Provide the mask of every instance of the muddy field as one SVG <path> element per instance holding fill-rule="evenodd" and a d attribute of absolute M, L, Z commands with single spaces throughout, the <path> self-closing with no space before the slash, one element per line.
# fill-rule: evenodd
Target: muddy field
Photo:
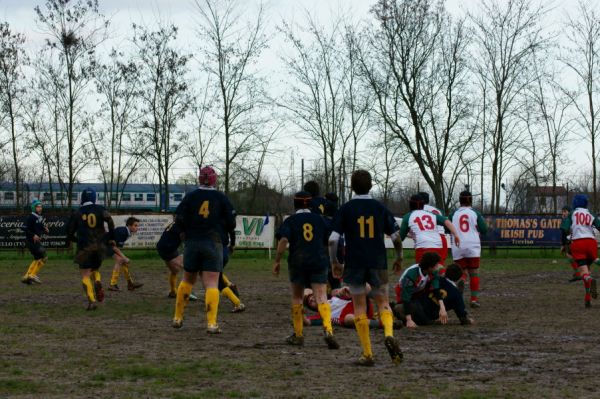
<path fill-rule="evenodd" d="M 229 275 L 239 286 L 247 311 L 240 314 L 228 313 L 232 306 L 222 297 L 219 320 L 223 333 L 217 336 L 207 336 L 201 302 L 190 303 L 182 330 L 173 330 L 170 325 L 174 302 L 166 297 L 167 286 L 165 269 L 158 260 L 134 260 L 131 269 L 145 286 L 137 292 L 107 292 L 106 302 L 96 312 L 85 312 L 77 269 L 67 261 L 50 261 L 41 274 L 43 286 L 24 286 L 18 280 L 29 260 L 0 260 L 0 397 L 76 398 L 107 397 L 156 398 L 271 397 L 301 398 L 458 397 L 468 398 L 491 397 L 600 397 L 600 301 L 591 309 L 584 309 L 582 283 L 567 283 L 570 273 L 564 260 L 554 264 L 549 259 L 497 259 L 485 261 L 482 271 L 482 307 L 471 312 L 477 326 L 462 327 L 452 313 L 450 326 L 423 327 L 413 331 L 404 329 L 396 332 L 404 352 L 404 362 L 398 366 L 392 365 L 383 346 L 382 330 L 371 330 L 377 365 L 373 368 L 359 368 L 351 364 L 361 352 L 354 329 L 338 329 L 336 333 L 342 348 L 336 352 L 327 350 L 318 327 L 307 327 L 304 348 L 285 346 L 284 339 L 291 331 L 287 280 L 270 276 L 270 262 L 265 259 L 234 259 L 228 267 Z M 111 266 L 106 262 L 102 269 L 104 285 L 109 281 Z"/>

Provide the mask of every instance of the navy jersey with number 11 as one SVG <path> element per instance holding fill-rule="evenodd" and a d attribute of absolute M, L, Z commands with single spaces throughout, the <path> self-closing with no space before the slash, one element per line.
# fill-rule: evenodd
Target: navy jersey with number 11
<path fill-rule="evenodd" d="M 384 239 L 385 234 L 391 235 L 400 229 L 399 228 L 392 214 L 384 205 L 368 196 L 357 195 L 351 200 L 343 205 L 336 214 L 333 224 L 333 230 L 344 237 L 346 245 L 346 267 L 353 268 L 364 268 L 387 269 L 387 256 Z"/>

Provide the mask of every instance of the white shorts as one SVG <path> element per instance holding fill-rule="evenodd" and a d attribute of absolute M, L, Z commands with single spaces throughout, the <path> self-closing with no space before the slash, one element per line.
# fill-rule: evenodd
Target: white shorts
<path fill-rule="evenodd" d="M 464 258 L 479 258 L 481 254 L 481 246 L 471 246 L 463 248 L 463 247 L 458 248 L 454 246 L 452 248 L 452 256 L 453 260 L 456 260 Z"/>

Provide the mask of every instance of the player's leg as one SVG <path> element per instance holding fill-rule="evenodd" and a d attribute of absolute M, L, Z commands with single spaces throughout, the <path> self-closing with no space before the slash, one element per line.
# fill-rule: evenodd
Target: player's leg
<path fill-rule="evenodd" d="M 333 329 L 331 317 L 331 307 L 327 300 L 327 283 L 323 282 L 315 282 L 311 284 L 317 305 L 318 311 L 323 321 L 324 333 L 325 340 L 329 349 L 339 349 L 339 345 L 335 339 L 333 333 Z M 326 280 L 326 270 L 323 274 L 323 280 Z"/>
<path fill-rule="evenodd" d="M 223 274 L 225 273 L 220 273 L 218 285 L 218 289 L 222 295 L 229 299 L 229 301 L 233 304 L 234 308 L 232 309 L 232 313 L 237 313 L 245 311 L 245 305 L 241 301 L 234 291 L 231 286 L 232 285 L 228 278 Z"/>
<path fill-rule="evenodd" d="M 291 301 L 291 312 L 293 329 L 293 333 L 285 339 L 287 344 L 300 346 L 304 344 L 303 329 L 304 320 L 303 305 L 304 284 L 295 280 L 290 283 Z"/>
<path fill-rule="evenodd" d="M 28 242 L 25 243 L 32 254 L 34 258 L 33 260 L 30 264 L 26 272 L 23 276 L 21 280 L 22 283 L 27 284 L 32 284 L 33 282 L 32 278 L 31 277 L 36 269 L 39 259 L 34 253 L 32 244 Z"/>
<path fill-rule="evenodd" d="M 169 291 L 168 297 L 172 298 L 176 298 L 177 294 L 177 277 L 179 273 L 183 268 L 183 255 L 178 255 L 168 260 L 165 260 L 165 263 L 168 269 L 169 273 L 168 275 Z"/>
<path fill-rule="evenodd" d="M 480 283 L 480 277 L 479 273 L 480 259 L 478 258 L 467 258 L 467 264 L 469 277 L 470 299 L 470 307 L 477 308 L 481 306 L 479 301 Z"/>
<path fill-rule="evenodd" d="M 109 288 L 107 288 L 111 291 L 120 291 L 118 283 L 120 277 L 121 269 L 121 264 L 124 263 L 124 259 L 115 253 L 109 247 L 108 251 L 113 255 L 110 255 L 115 262 L 113 268 Z"/>
<path fill-rule="evenodd" d="M 91 268 L 87 268 L 87 266 L 82 266 L 85 268 L 80 268 L 80 272 L 82 280 L 83 289 L 87 299 L 88 299 L 88 303 L 87 310 L 95 310 L 97 307 L 97 302 L 95 294 L 94 285 L 91 279 Z"/>
<path fill-rule="evenodd" d="M 127 282 L 127 287 L 129 291 L 132 291 L 143 286 L 145 284 L 137 282 L 134 281 L 129 269 L 130 264 L 123 258 L 121 258 L 121 264 L 120 266 L 125 278 Z"/>
<path fill-rule="evenodd" d="M 358 335 L 362 350 L 362 354 L 356 364 L 360 365 L 370 366 L 374 365 L 372 348 L 370 339 L 369 320 L 366 313 L 367 307 L 366 287 L 363 283 L 363 286 L 355 285 L 349 286 L 350 292 L 354 306 L 354 324 Z"/>
<path fill-rule="evenodd" d="M 175 308 L 175 312 L 173 320 L 173 328 L 181 328 L 185 309 L 189 301 L 189 299 L 193 286 L 197 280 L 198 272 L 192 271 L 184 270 L 183 277 L 179 285 L 177 292 Z"/>
<path fill-rule="evenodd" d="M 101 303 L 104 301 L 105 293 L 101 281 L 101 275 L 99 269 L 101 262 L 101 258 L 98 257 L 97 266 L 91 269 L 90 277 L 93 284 L 96 297 L 97 301 Z"/>
<path fill-rule="evenodd" d="M 205 290 L 205 305 L 207 324 L 207 333 L 220 333 L 221 331 L 218 326 L 217 319 L 219 303 L 219 298 L 218 281 L 220 272 L 216 271 L 203 271 L 201 274 L 203 283 Z"/>
<path fill-rule="evenodd" d="M 372 270 L 370 275 L 369 282 L 371 285 L 371 295 L 374 299 L 378 309 L 382 326 L 384 331 L 384 343 L 393 362 L 397 364 L 402 361 L 403 356 L 398 343 L 393 334 L 393 314 L 389 304 L 388 283 L 388 273 L 386 268 L 382 270 Z"/>
<path fill-rule="evenodd" d="M 40 242 L 34 244 L 35 251 L 35 256 L 38 260 L 34 267 L 31 276 L 30 274 L 30 279 L 37 284 L 41 284 L 41 280 L 40 280 L 38 275 L 42 268 L 45 264 L 48 258 L 47 257 L 46 251 Z"/>

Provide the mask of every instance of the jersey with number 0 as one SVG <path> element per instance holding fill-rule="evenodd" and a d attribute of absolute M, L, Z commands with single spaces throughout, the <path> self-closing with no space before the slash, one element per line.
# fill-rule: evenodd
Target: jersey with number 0
<path fill-rule="evenodd" d="M 444 216 L 442 212 L 437 208 L 433 206 L 426 204 L 423 209 L 424 210 L 433 214 L 437 215 Z M 439 234 L 445 235 L 445 230 L 443 226 L 439 226 L 435 227 Z"/>
<path fill-rule="evenodd" d="M 414 233 L 415 244 L 415 248 L 444 248 L 440 234 L 437 229 L 438 226 L 443 226 L 447 219 L 441 215 L 433 214 L 424 210 L 414 210 L 405 215 L 402 219 L 400 231 L 400 236 L 403 241 L 410 230 Z"/>
<path fill-rule="evenodd" d="M 334 218 L 332 230 L 344 236 L 346 247 L 345 264 L 347 268 L 364 268 L 387 269 L 387 256 L 384 239 L 384 234 L 391 235 L 397 232 L 399 228 L 391 212 L 380 202 L 368 196 L 357 195 L 340 207 Z"/>
<path fill-rule="evenodd" d="M 593 227 L 600 229 L 600 219 L 585 208 L 577 208 L 572 211 L 568 217 L 564 219 L 560 227 L 568 234 L 569 230 L 571 231 L 571 239 L 572 241 L 585 238 L 595 238 Z"/>
<path fill-rule="evenodd" d="M 114 224 L 112 218 L 106 209 L 102 206 L 94 204 L 91 204 L 82 206 L 71 216 L 68 227 L 68 239 L 73 242 L 76 238 L 78 249 L 84 249 L 93 246 L 104 244 L 105 239 L 114 240 Z M 105 221 L 108 227 L 108 233 L 105 232 Z"/>
<path fill-rule="evenodd" d="M 187 193 L 175 211 L 176 218 L 175 222 L 181 229 L 184 234 L 186 240 L 203 240 L 207 239 L 217 242 L 222 242 L 222 237 L 224 233 L 223 229 L 230 230 L 235 227 L 235 212 L 231 203 L 227 197 L 222 193 L 214 189 L 201 187 L 191 192 Z"/>
<path fill-rule="evenodd" d="M 452 255 L 454 260 L 465 258 L 479 258 L 481 253 L 480 233 L 484 235 L 487 231 L 487 226 L 481 214 L 470 207 L 461 207 L 450 215 L 452 224 L 456 227 L 460 241 L 460 247 L 456 247 L 454 243 L 452 245 Z"/>
<path fill-rule="evenodd" d="M 285 219 L 278 231 L 279 236 L 287 238 L 289 245 L 289 249 L 288 264 L 290 268 L 306 270 L 316 270 L 327 269 L 329 264 L 326 246 L 329 230 L 323 217 L 307 209 L 299 211 Z"/>

